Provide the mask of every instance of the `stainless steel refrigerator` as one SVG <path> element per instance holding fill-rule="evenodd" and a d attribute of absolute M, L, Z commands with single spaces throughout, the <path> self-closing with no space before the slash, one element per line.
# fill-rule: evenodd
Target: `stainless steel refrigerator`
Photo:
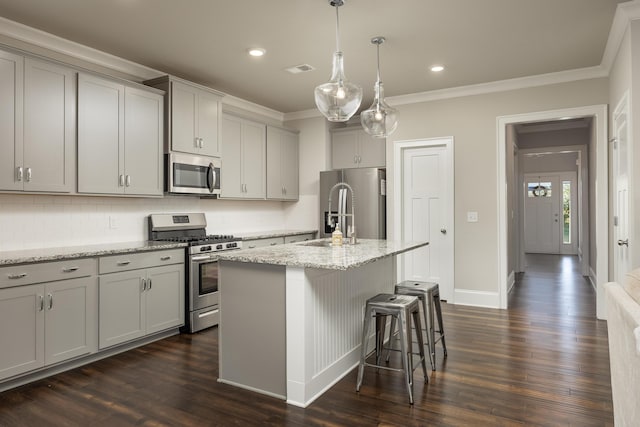
<path fill-rule="evenodd" d="M 336 183 L 345 182 L 351 186 L 355 200 L 355 218 L 346 217 L 346 223 L 342 228 L 343 234 L 346 238 L 348 226 L 352 226 L 355 219 L 356 238 L 386 239 L 386 170 L 378 168 L 363 168 L 361 169 L 346 169 L 320 172 L 319 213 L 319 238 L 329 237 L 334 229 L 334 225 L 328 221 L 329 205 L 329 192 Z M 338 214 L 339 198 L 339 191 L 337 187 L 332 194 L 332 203 L 331 210 L 333 214 Z M 352 210 L 351 192 L 347 192 L 346 203 L 346 212 L 351 214 Z M 335 215 L 332 222 L 335 223 Z"/>

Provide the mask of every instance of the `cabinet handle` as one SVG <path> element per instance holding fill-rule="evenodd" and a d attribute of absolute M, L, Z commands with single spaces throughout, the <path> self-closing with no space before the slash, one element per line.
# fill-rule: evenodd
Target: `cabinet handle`
<path fill-rule="evenodd" d="M 19 273 L 15 274 L 9 274 L 8 277 L 10 279 L 19 279 L 23 278 L 27 276 L 27 273 Z"/>
<path fill-rule="evenodd" d="M 358 155 L 358 163 L 361 163 L 361 157 L 362 156 Z"/>
<path fill-rule="evenodd" d="M 64 267 L 62 271 L 65 273 L 68 273 L 77 271 L 80 268 L 76 266 L 73 267 L 69 267 L 65 268 Z"/>
<path fill-rule="evenodd" d="M 21 182 L 23 179 L 23 169 L 22 167 L 18 167 L 17 170 L 17 181 Z"/>
<path fill-rule="evenodd" d="M 358 156 L 354 155 L 354 160 L 353 158 L 354 163 L 357 163 L 357 157 Z"/>
<path fill-rule="evenodd" d="M 151 290 L 152 288 L 152 281 L 150 277 L 149 279 L 147 279 L 148 286 L 148 290 Z"/>
<path fill-rule="evenodd" d="M 131 184 L 131 177 L 130 175 L 126 175 L 125 182 L 126 187 L 129 187 Z"/>
<path fill-rule="evenodd" d="M 26 168 L 26 181 L 29 182 L 31 181 L 32 177 L 32 171 L 30 167 L 28 168 Z"/>
<path fill-rule="evenodd" d="M 125 185 L 125 181 L 124 181 L 125 179 L 123 174 L 122 174 L 120 175 L 119 176 L 119 186 L 123 187 Z"/>
<path fill-rule="evenodd" d="M 270 246 L 274 246 L 278 244 L 276 242 L 272 242 L 271 244 L 270 242 Z"/>
<path fill-rule="evenodd" d="M 204 142 L 202 138 L 200 138 L 199 147 L 202 148 L 203 148 L 204 144 Z"/>
<path fill-rule="evenodd" d="M 122 261 L 117 263 L 118 266 L 125 266 L 130 264 L 130 261 Z"/>
<path fill-rule="evenodd" d="M 142 286 L 142 290 L 145 291 L 146 291 L 147 287 L 147 283 L 146 279 L 142 278 L 141 277 Z"/>
<path fill-rule="evenodd" d="M 249 245 L 248 248 L 251 249 L 255 248 L 257 246 L 253 245 Z"/>
<path fill-rule="evenodd" d="M 166 261 L 171 259 L 171 256 L 163 256 L 162 258 L 161 256 L 161 261 Z"/>
<path fill-rule="evenodd" d="M 51 310 L 53 307 L 53 298 L 52 294 L 48 294 L 48 298 L 49 302 L 48 306 L 48 310 Z"/>
<path fill-rule="evenodd" d="M 38 295 L 39 297 L 40 302 L 39 307 L 39 311 L 43 311 L 44 309 L 44 296 L 42 295 Z"/>
<path fill-rule="evenodd" d="M 197 137 L 194 138 L 195 147 L 198 148 L 199 148 L 199 138 Z"/>

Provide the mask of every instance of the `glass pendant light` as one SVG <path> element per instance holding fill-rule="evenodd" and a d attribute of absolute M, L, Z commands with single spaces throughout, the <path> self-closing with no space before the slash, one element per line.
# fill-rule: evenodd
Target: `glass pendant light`
<path fill-rule="evenodd" d="M 385 102 L 383 84 L 380 77 L 379 47 L 386 39 L 381 36 L 371 38 L 371 43 L 377 45 L 377 80 L 374 87 L 374 100 L 370 108 L 364 111 L 360 114 L 362 126 L 367 133 L 377 138 L 384 138 L 391 134 L 395 131 L 398 122 L 397 115 L 397 110 L 391 107 Z"/>
<path fill-rule="evenodd" d="M 336 122 L 344 122 L 350 119 L 359 108 L 362 98 L 362 88 L 355 84 L 347 81 L 344 71 L 343 54 L 340 50 L 339 33 L 339 21 L 338 8 L 344 4 L 344 0 L 329 0 L 329 4 L 336 8 L 336 51 L 333 56 L 333 68 L 331 78 L 329 82 L 315 87 L 314 96 L 317 108 L 329 121 Z"/>

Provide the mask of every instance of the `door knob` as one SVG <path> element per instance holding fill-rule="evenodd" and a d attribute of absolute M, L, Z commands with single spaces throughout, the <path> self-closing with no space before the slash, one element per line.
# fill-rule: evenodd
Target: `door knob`
<path fill-rule="evenodd" d="M 623 245 L 628 247 L 628 239 L 622 240 L 621 239 L 617 241 L 618 246 L 623 246 Z"/>
<path fill-rule="evenodd" d="M 447 232 L 448 231 L 444 228 L 441 228 L 440 231 L 442 234 L 446 234 Z"/>

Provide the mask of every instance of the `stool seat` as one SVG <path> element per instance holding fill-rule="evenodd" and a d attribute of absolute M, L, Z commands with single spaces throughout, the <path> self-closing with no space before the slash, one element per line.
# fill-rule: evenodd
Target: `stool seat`
<path fill-rule="evenodd" d="M 365 366 L 404 372 L 407 389 L 410 403 L 413 404 L 413 356 L 411 328 L 411 319 L 416 330 L 421 330 L 419 300 L 416 296 L 392 294 L 379 294 L 366 301 L 362 338 L 361 351 L 357 380 L 356 391 L 360 391 L 363 380 Z M 381 364 L 384 347 L 386 320 L 387 316 L 392 316 L 392 324 L 398 321 L 401 347 L 401 353 L 402 369 L 395 369 Z M 375 348 L 376 364 L 366 363 L 370 324 L 374 316 L 376 320 Z M 424 345 L 422 338 L 422 334 L 418 334 L 419 354 L 425 382 L 428 382 L 425 360 Z"/>
<path fill-rule="evenodd" d="M 427 343 L 429 347 L 429 358 L 432 366 L 432 370 L 436 371 L 435 358 L 435 345 L 439 340 L 442 344 L 445 358 L 447 353 L 443 323 L 440 296 L 438 283 L 418 281 L 403 281 L 395 286 L 395 293 L 399 295 L 408 295 L 418 297 L 422 303 L 425 320 L 425 326 L 427 334 Z M 439 329 L 435 330 L 435 320 L 437 319 Z M 438 338 L 434 337 L 436 332 L 439 334 Z"/>

